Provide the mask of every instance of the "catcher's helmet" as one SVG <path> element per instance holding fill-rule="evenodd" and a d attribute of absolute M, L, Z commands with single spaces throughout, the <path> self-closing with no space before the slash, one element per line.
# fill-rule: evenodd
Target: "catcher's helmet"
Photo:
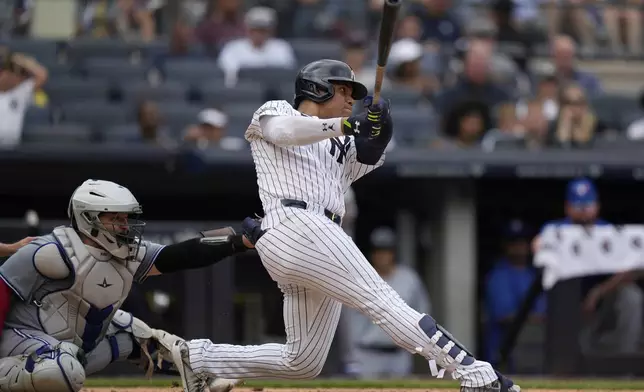
<path fill-rule="evenodd" d="M 334 94 L 333 82 L 345 82 L 351 85 L 353 89 L 352 96 L 355 100 L 360 100 L 366 97 L 368 93 L 367 87 L 355 80 L 355 73 L 348 64 L 340 61 L 328 59 L 322 59 L 308 64 L 301 69 L 297 76 L 295 83 L 295 93 L 294 106 L 296 109 L 305 98 L 317 103 L 322 103 L 332 98 Z"/>

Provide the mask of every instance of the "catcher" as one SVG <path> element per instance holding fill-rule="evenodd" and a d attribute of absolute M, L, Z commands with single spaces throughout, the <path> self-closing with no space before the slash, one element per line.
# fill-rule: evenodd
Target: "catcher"
<path fill-rule="evenodd" d="M 261 233 L 258 222 L 250 218 L 243 221 L 243 234 L 237 234 L 230 228 L 202 232 L 203 238 L 197 238 L 166 246 L 142 240 L 141 236 L 145 223 L 135 218 L 143 210 L 129 189 L 112 182 L 99 180 L 86 180 L 72 195 L 68 208 L 71 227 L 57 227 L 50 234 L 37 238 L 20 248 L 0 268 L 0 321 L 3 325 L 0 347 L 0 390 L 14 392 L 39 392 L 78 391 L 83 387 L 86 377 L 107 367 L 111 362 L 128 359 L 143 360 L 149 376 L 154 369 L 155 344 L 150 326 L 119 309 L 126 298 L 133 282 L 141 283 L 148 276 L 208 266 L 234 254 L 254 247 L 254 242 Z M 223 379 L 209 380 L 211 392 L 229 391 L 237 381 Z M 161 363 L 156 363 L 160 369 L 169 370 Z"/>

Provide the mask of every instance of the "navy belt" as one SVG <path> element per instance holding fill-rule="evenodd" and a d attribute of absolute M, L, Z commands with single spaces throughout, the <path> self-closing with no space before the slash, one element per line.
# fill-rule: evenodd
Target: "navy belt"
<path fill-rule="evenodd" d="M 308 205 L 306 202 L 298 200 L 290 199 L 282 199 L 281 204 L 285 207 L 292 207 L 302 209 L 307 209 Z M 333 213 L 326 209 L 324 209 L 324 213 L 326 217 L 335 223 L 339 225 L 341 224 L 341 216 Z"/>

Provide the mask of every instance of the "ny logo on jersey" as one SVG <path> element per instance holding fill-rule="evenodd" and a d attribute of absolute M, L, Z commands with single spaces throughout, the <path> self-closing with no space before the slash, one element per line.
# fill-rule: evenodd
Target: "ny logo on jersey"
<path fill-rule="evenodd" d="M 350 138 L 346 137 L 342 140 L 338 137 L 330 139 L 331 145 L 330 154 L 335 157 L 336 153 L 336 147 L 339 152 L 337 159 L 338 164 L 343 164 L 347 153 L 349 151 L 351 140 Z"/>

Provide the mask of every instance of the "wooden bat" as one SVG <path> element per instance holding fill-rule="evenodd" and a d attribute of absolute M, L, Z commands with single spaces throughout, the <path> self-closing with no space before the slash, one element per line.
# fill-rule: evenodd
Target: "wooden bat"
<path fill-rule="evenodd" d="M 374 104 L 379 102 L 384 77 L 385 73 L 385 69 L 392 44 L 394 34 L 394 30 L 398 14 L 401 6 L 402 0 L 385 0 L 383 7 L 382 17 L 379 31 L 378 44 L 377 65 L 373 98 Z"/>

